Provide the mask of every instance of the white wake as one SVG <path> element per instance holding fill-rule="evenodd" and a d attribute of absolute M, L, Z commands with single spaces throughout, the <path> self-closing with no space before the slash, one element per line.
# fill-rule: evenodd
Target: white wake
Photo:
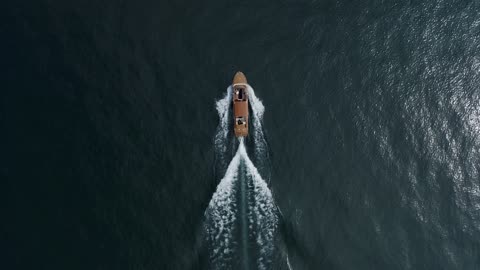
<path fill-rule="evenodd" d="M 271 193 L 266 182 L 248 155 L 243 138 L 239 138 L 235 154 L 227 166 L 230 142 L 233 135 L 229 123 L 233 120 L 232 109 L 232 88 L 228 86 L 226 95 L 215 103 L 220 121 L 214 140 L 216 157 L 220 165 L 226 167 L 224 176 L 221 180 L 205 212 L 205 229 L 210 246 L 210 260 L 212 269 L 230 269 L 232 261 L 239 257 L 241 240 L 235 234 L 239 229 L 241 223 L 237 218 L 248 219 L 248 236 L 256 245 L 255 263 L 258 269 L 271 269 L 274 249 L 274 240 L 278 222 L 275 204 Z M 248 86 L 249 101 L 252 111 L 251 121 L 253 126 L 250 131 L 250 135 L 253 139 L 255 160 L 264 159 L 268 153 L 262 127 L 262 120 L 265 109 L 263 103 L 256 96 L 252 87 Z M 248 210 L 245 217 L 239 212 L 240 206 L 236 196 L 241 192 L 239 180 L 247 181 L 248 202 L 245 203 Z M 240 177 L 243 171 L 246 177 Z"/>
<path fill-rule="evenodd" d="M 230 254 L 235 248 L 236 243 L 233 242 L 233 237 L 232 232 L 235 225 L 237 209 L 235 198 L 235 192 L 234 185 L 238 178 L 238 169 L 240 162 L 240 152 L 237 153 L 229 165 L 225 176 L 217 187 L 217 189 L 213 196 L 205 213 L 206 217 L 206 231 L 213 248 L 211 256 L 212 263 L 221 267 L 225 261 L 227 261 Z"/>

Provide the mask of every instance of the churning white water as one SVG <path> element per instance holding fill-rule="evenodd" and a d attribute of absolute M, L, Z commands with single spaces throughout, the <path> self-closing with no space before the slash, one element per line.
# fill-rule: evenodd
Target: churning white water
<path fill-rule="evenodd" d="M 212 269 L 222 269 L 229 268 L 238 260 L 244 269 L 248 269 L 250 265 L 254 265 L 259 269 L 271 269 L 274 246 L 274 239 L 278 223 L 276 208 L 271 192 L 267 184 L 248 155 L 243 138 L 237 140 L 238 147 L 235 154 L 226 168 L 224 177 L 220 181 L 214 194 L 205 212 L 205 229 L 210 248 L 210 260 Z M 224 98 L 215 102 L 220 121 L 214 140 L 217 161 L 221 164 L 227 164 L 229 140 L 234 135 L 229 124 L 233 120 L 232 109 L 232 87 L 228 87 Z M 262 128 L 262 121 L 265 108 L 261 101 L 256 96 L 253 89 L 248 85 L 249 103 L 252 110 L 251 121 L 253 125 L 249 136 L 253 137 L 254 147 L 254 153 L 258 158 L 267 153 L 267 147 Z M 254 249 L 248 247 L 252 242 L 255 247 Z M 255 253 L 251 257 L 249 252 Z M 248 262 L 251 258 L 254 262 Z"/>

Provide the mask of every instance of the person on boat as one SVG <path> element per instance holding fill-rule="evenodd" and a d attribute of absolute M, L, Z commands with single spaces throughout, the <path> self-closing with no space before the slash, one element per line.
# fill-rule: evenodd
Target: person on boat
<path fill-rule="evenodd" d="M 241 89 L 239 89 L 238 95 L 238 99 L 243 100 L 244 90 L 242 87 Z"/>

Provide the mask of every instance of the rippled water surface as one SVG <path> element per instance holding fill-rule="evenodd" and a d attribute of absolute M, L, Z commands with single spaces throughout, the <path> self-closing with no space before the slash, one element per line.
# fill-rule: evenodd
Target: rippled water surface
<path fill-rule="evenodd" d="M 5 4 L 1 18 L 2 87 L 0 103 L 1 145 L 0 179 L 6 179 L 2 197 L 7 207 L 1 223 L 6 269 L 210 269 L 215 255 L 207 244 L 209 228 L 215 232 L 219 223 L 234 220 L 216 213 L 225 211 L 238 218 L 240 209 L 219 195 L 217 185 L 230 173 L 233 182 L 244 174 L 247 190 L 269 190 L 265 204 L 250 208 L 260 219 L 273 214 L 271 219 L 247 221 L 266 231 L 251 229 L 250 241 L 260 234 L 263 243 L 247 252 L 254 263 L 234 265 L 231 269 L 275 268 L 275 262 L 285 262 L 282 267 L 297 269 L 480 269 L 480 5 L 474 1 L 213 1 L 182 1 L 85 1 L 73 4 L 62 1 L 35 1 Z M 243 71 L 264 107 L 263 122 L 247 140 L 236 169 L 227 170 L 241 143 L 229 134 L 223 135 L 218 107 L 236 70 Z M 259 249 L 273 251 L 259 264 Z M 219 197 L 224 208 L 208 208 Z M 226 238 L 215 239 L 229 247 Z M 275 231 L 269 239 L 268 228 Z"/>

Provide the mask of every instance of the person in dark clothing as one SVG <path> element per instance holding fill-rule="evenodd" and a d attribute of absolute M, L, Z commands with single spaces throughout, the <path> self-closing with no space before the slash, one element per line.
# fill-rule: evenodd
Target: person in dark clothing
<path fill-rule="evenodd" d="M 244 89 L 239 89 L 238 97 L 241 101 L 242 99 L 243 101 Z"/>

